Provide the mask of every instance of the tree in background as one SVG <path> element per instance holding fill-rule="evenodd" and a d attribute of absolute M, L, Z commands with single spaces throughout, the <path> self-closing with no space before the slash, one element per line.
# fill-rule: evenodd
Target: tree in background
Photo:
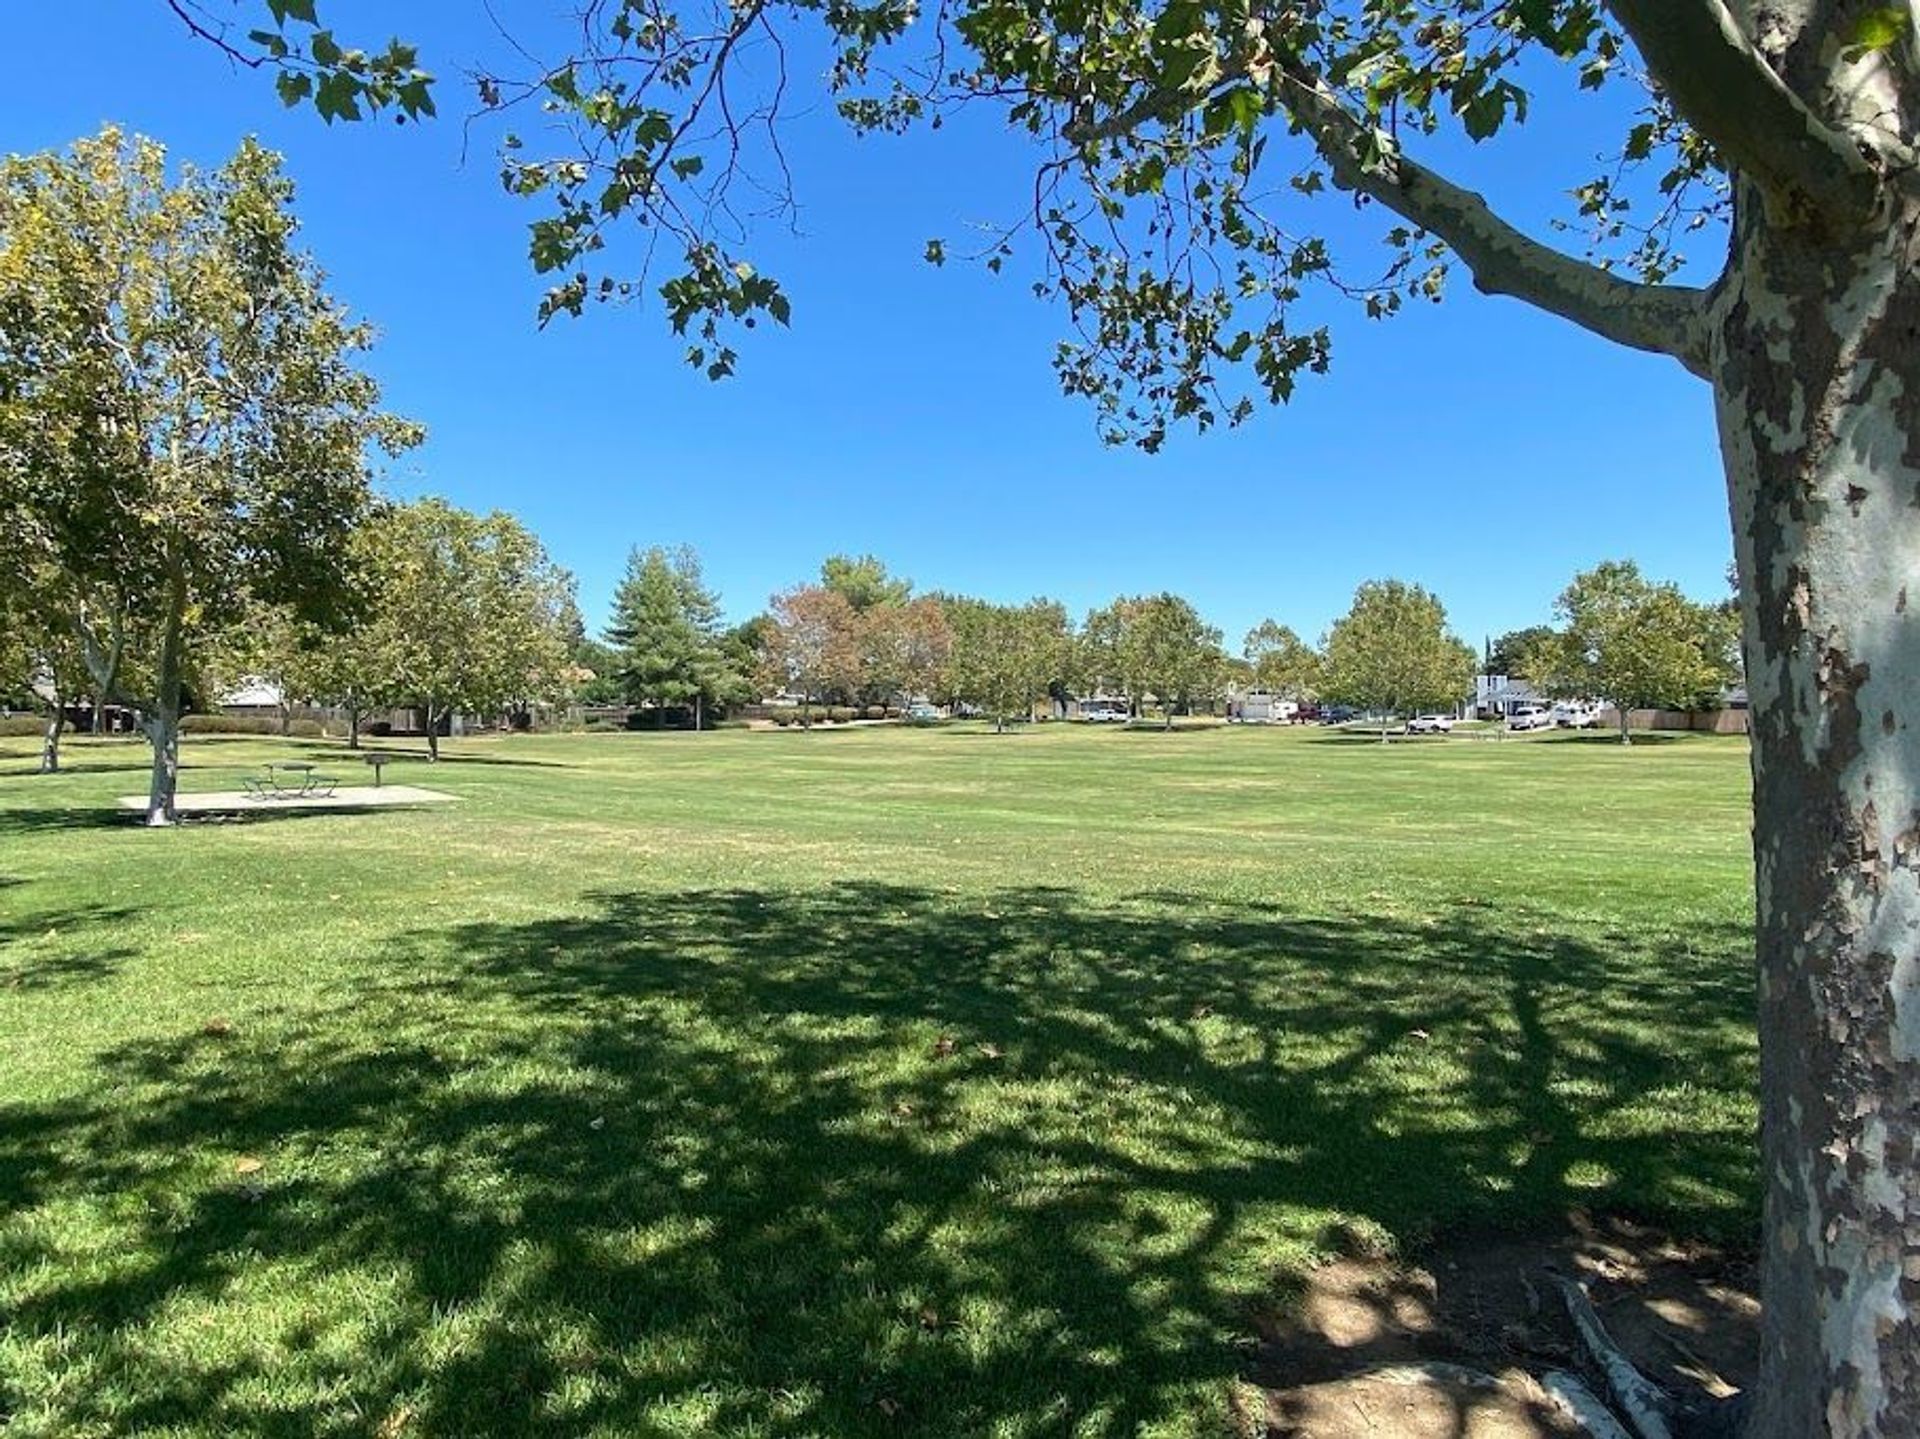
<path fill-rule="evenodd" d="M 942 687 L 954 639 L 942 601 L 929 595 L 907 601 L 877 603 L 858 616 L 857 631 L 862 673 L 861 691 L 883 703 L 898 699 L 911 702 L 915 697 L 937 693 Z"/>
<path fill-rule="evenodd" d="M 775 686 L 801 695 L 803 723 L 810 724 L 813 700 L 837 693 L 850 694 L 860 683 L 861 671 L 857 613 L 843 593 L 823 585 L 798 586 L 773 597 L 770 609 L 771 626 L 766 644 L 767 677 Z"/>
<path fill-rule="evenodd" d="M 71 624 L 71 609 L 57 598 L 58 576 L 44 567 L 29 566 L 16 551 L 0 580 L 0 695 L 24 697 L 45 716 L 37 773 L 58 774 L 68 706 L 85 690 L 87 672 L 81 647 Z"/>
<path fill-rule="evenodd" d="M 1137 718 L 1141 712 L 1142 680 L 1130 668 L 1139 656 L 1127 643 L 1133 612 L 1139 604 L 1139 600 L 1122 598 L 1089 612 L 1081 627 L 1076 641 L 1077 667 L 1091 690 L 1110 696 L 1123 695 L 1127 698 L 1129 713 Z"/>
<path fill-rule="evenodd" d="M 1565 627 L 1541 651 L 1557 661 L 1551 682 L 1559 691 L 1602 697 L 1613 703 L 1619 716 L 1621 744 L 1631 744 L 1630 711 L 1637 708 L 1691 709 L 1713 698 L 1735 678 L 1736 621 L 1726 606 L 1692 603 L 1674 584 L 1647 581 L 1633 561 L 1608 561 L 1578 575 L 1556 601 L 1555 611 Z"/>
<path fill-rule="evenodd" d="M 1051 600 L 1037 599 L 1020 606 L 999 605 L 971 598 L 951 597 L 942 602 L 952 639 L 948 686 L 953 695 L 994 717 L 996 732 L 1004 733 L 1009 718 L 1031 719 L 1033 707 L 1062 679 L 1071 662 L 1073 638 L 1065 607 Z"/>
<path fill-rule="evenodd" d="M 1216 693 L 1221 673 L 1221 630 L 1207 625 L 1190 602 L 1169 592 L 1132 601 L 1122 601 L 1114 607 L 1121 618 L 1120 638 L 1121 668 L 1142 693 L 1151 691 L 1160 703 L 1164 728 L 1171 729 L 1176 705 L 1190 709 L 1193 703 Z"/>
<path fill-rule="evenodd" d="M 891 574 L 884 562 L 869 553 L 856 557 L 841 555 L 830 556 L 821 565 L 820 582 L 825 588 L 841 596 L 855 612 L 863 614 L 878 606 L 905 605 L 913 592 L 911 581 Z"/>
<path fill-rule="evenodd" d="M 1389 730 L 1385 717 L 1410 714 L 1425 708 L 1453 708 L 1473 689 L 1474 651 L 1447 629 L 1445 609 L 1436 597 L 1419 585 L 1391 579 L 1364 583 L 1357 590 L 1350 611 L 1333 625 L 1323 644 L 1326 693 L 1336 701 L 1383 713 L 1381 736 L 1384 743 Z"/>
<path fill-rule="evenodd" d="M 572 597 L 572 577 L 549 559 L 539 541 L 513 517 L 497 511 L 482 517 L 431 497 L 390 509 L 369 524 L 365 545 L 374 598 L 369 618 L 338 645 L 353 673 L 338 676 L 360 705 L 403 705 L 420 711 L 431 758 L 437 759 L 439 725 L 456 711 L 493 715 L 564 691 L 570 670 L 566 609 Z"/>
<path fill-rule="evenodd" d="M 670 550 L 656 547 L 630 553 L 626 575 L 615 595 L 612 621 L 605 637 L 612 648 L 624 699 L 637 706 L 652 705 L 661 709 L 683 703 L 692 710 L 696 730 L 703 727 L 707 701 L 729 691 L 727 657 L 721 640 L 718 598 L 706 587 L 697 554 L 688 546 Z"/>
<path fill-rule="evenodd" d="M 1250 669 L 1253 685 L 1285 698 L 1300 701 L 1316 698 L 1323 676 L 1321 656 L 1289 627 L 1278 624 L 1271 619 L 1263 619 L 1244 638 L 1242 654 Z"/>
<path fill-rule="evenodd" d="M 69 150 L 0 161 L 0 469 L 26 496 L 4 507 L 60 574 L 75 606 L 69 617 L 100 697 L 128 694 L 128 648 L 138 645 L 145 688 L 133 699 L 144 713 L 154 757 L 145 820 L 156 826 L 174 821 L 182 692 L 198 647 L 252 603 L 289 606 L 304 621 L 323 625 L 337 619 L 345 548 L 372 500 L 364 451 L 374 443 L 394 454 L 418 440 L 418 430 L 379 411 L 377 385 L 357 367 L 373 336 L 325 294 L 317 265 L 293 247 L 292 189 L 274 155 L 250 141 L 212 173 L 188 168 L 169 186 L 162 147 L 109 129 Z"/>
<path fill-rule="evenodd" d="M 1542 646 L 1553 643 L 1554 631 L 1547 625 L 1534 625 L 1507 632 L 1490 642 L 1483 660 L 1483 673 L 1526 679 L 1539 683 L 1544 693 L 1547 676 L 1537 668 L 1552 652 Z"/>

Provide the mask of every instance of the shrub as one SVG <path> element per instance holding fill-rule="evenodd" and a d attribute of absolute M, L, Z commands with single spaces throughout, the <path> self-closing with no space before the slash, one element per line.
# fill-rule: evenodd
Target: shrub
<path fill-rule="evenodd" d="M 0 718 L 0 737 L 40 736 L 43 732 L 45 721 L 41 718 L 30 715 Z"/>
<path fill-rule="evenodd" d="M 253 734 L 260 735 L 277 734 L 280 727 L 278 720 L 261 717 L 218 714 L 189 714 L 181 719 L 179 728 L 182 734 Z"/>
<path fill-rule="evenodd" d="M 846 723 L 857 717 L 858 711 L 848 707 L 840 706 L 831 706 L 826 712 L 828 720 L 834 723 Z"/>
<path fill-rule="evenodd" d="M 325 737 L 325 729 L 319 720 L 301 718 L 292 720 L 288 732 L 294 737 L 308 739 L 317 739 Z"/>
<path fill-rule="evenodd" d="M 884 705 L 869 705 L 863 710 L 864 718 L 868 720 L 879 720 L 887 718 L 888 712 Z"/>

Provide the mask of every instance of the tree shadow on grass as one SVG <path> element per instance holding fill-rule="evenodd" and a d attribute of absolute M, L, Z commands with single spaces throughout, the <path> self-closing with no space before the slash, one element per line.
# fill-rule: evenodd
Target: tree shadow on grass
<path fill-rule="evenodd" d="M 138 952 L 129 945 L 103 943 L 103 936 L 87 933 L 98 930 L 110 934 L 139 914 L 138 910 L 121 905 L 84 904 L 12 913 L 0 919 L 0 1017 L 5 1015 L 5 995 L 96 982 L 110 977 Z M 68 952 L 44 956 L 33 953 L 31 946 L 34 940 L 64 938 L 70 947 L 75 934 L 87 934 L 94 946 L 84 952 Z M 26 882 L 0 878 L 0 888 L 9 888 Z"/>
<path fill-rule="evenodd" d="M 0 1226 L 0 1258 L 38 1276 L 15 1291 L 14 1332 L 120 1381 L 57 1386 L 51 1370 L 25 1394 L 74 1424 L 299 1435 L 399 1416 L 403 1431 L 437 1434 L 1041 1435 L 1212 1432 L 1258 1297 L 1345 1232 L 1408 1245 L 1455 1226 L 1542 1226 L 1576 1203 L 1639 1213 L 1687 1230 L 1744 1235 L 1753 1220 L 1750 980 L 1732 929 L 1684 959 L 1560 935 L 1533 918 L 1465 906 L 1421 922 L 1149 895 L 1097 906 L 1075 892 L 1031 886 L 966 897 L 917 887 L 844 882 L 805 892 L 735 889 L 601 895 L 576 916 L 425 931 L 395 953 L 366 956 L 338 1009 L 107 1053 L 87 1093 L 13 1110 L 0 1138 L 0 1203 L 15 1214 L 59 1201 L 115 1215 L 113 1263 L 75 1263 L 43 1225 Z M 237 1176 L 234 1155 L 263 1159 L 258 1175 Z"/>

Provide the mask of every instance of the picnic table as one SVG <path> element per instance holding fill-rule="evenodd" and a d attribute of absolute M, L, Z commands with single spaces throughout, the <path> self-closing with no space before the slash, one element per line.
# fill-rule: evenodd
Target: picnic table
<path fill-rule="evenodd" d="M 331 797 L 337 782 L 334 778 L 320 774 L 314 764 L 304 761 L 276 761 L 265 763 L 263 775 L 243 777 L 242 784 L 249 796 L 259 800 Z"/>

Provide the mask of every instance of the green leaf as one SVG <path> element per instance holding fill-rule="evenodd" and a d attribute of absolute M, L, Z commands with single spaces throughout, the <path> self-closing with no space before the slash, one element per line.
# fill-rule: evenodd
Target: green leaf
<path fill-rule="evenodd" d="M 309 25 L 318 24 L 313 0 L 269 0 L 270 8 L 275 14 L 276 20 L 283 24 L 286 18 L 290 17 Z"/>
<path fill-rule="evenodd" d="M 1865 11 L 1856 19 L 1842 53 L 1847 61 L 1857 61 L 1868 55 L 1892 47 L 1907 34 L 1911 18 L 1906 6 L 1888 6 Z"/>
<path fill-rule="evenodd" d="M 275 85 L 280 98 L 286 107 L 292 107 L 307 99 L 312 94 L 312 80 L 306 74 L 283 70 L 276 78 Z"/>

